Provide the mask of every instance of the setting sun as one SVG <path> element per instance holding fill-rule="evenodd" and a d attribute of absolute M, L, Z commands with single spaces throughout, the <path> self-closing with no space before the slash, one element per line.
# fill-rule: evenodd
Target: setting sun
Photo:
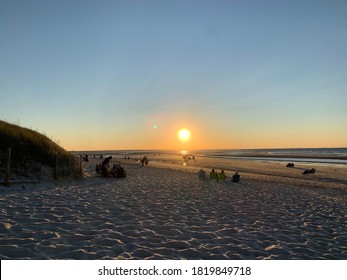
<path fill-rule="evenodd" d="M 182 141 L 186 142 L 187 141 L 190 139 L 190 132 L 189 130 L 184 128 L 185 129 L 180 129 L 178 133 L 178 138 Z"/>

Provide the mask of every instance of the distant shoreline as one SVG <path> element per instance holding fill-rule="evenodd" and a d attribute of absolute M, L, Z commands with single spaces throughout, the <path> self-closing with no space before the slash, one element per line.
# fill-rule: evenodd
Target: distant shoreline
<path fill-rule="evenodd" d="M 292 162 L 302 162 L 324 164 L 347 164 L 347 148 L 314 148 L 310 149 L 301 148 L 297 149 L 269 149 L 247 150 L 228 149 L 212 150 L 191 150 L 186 152 L 198 158 L 211 158 L 230 159 L 253 160 L 276 161 L 281 162 L 285 161 Z M 73 154 L 78 155 L 84 155 L 86 154 L 93 157 L 104 156 L 127 157 L 137 157 L 145 155 L 155 156 L 156 155 L 175 155 L 180 156 L 183 151 L 177 150 L 101 150 L 99 151 L 74 151 Z"/>

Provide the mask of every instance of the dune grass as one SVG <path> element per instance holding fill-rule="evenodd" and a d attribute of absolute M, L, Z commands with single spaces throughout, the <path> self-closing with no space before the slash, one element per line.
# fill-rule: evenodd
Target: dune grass
<path fill-rule="evenodd" d="M 76 160 L 75 156 L 65 150 L 46 136 L 36 131 L 3 121 L 0 121 L 0 157 L 2 153 L 2 158 L 6 157 L 7 149 L 11 146 L 11 164 L 17 167 L 22 166 L 29 161 L 34 161 L 46 166 L 55 167 L 56 158 L 67 166 L 68 172 L 64 172 L 67 174 L 71 174 L 76 172 Z"/>

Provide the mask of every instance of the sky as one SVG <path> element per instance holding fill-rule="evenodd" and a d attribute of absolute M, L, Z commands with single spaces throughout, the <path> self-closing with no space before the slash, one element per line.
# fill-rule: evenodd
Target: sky
<path fill-rule="evenodd" d="M 347 0 L 313 0 L 264 1 L 256 0 L 170 1 L 64 0 L 54 1 L 0 0 L 0 119 L 39 131 L 69 150 L 178 149 L 228 149 L 334 147 L 347 147 Z M 182 127 L 191 132 L 189 141 L 182 141 L 176 136 Z"/>

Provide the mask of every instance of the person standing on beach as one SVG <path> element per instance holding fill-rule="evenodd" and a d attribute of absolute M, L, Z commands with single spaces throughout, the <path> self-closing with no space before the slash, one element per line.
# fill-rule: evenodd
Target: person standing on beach
<path fill-rule="evenodd" d="M 103 168 L 105 165 L 109 165 L 109 163 L 112 158 L 112 156 L 107 157 L 102 163 Z"/>
<path fill-rule="evenodd" d="M 112 156 L 107 157 L 105 160 L 104 159 L 101 165 L 102 167 L 102 171 L 103 175 L 107 177 L 109 173 L 110 170 L 109 167 L 110 160 L 112 159 Z"/>
<path fill-rule="evenodd" d="M 140 161 L 142 166 L 146 165 L 147 167 L 148 165 L 148 161 L 149 163 L 147 156 L 144 156 Z"/>

